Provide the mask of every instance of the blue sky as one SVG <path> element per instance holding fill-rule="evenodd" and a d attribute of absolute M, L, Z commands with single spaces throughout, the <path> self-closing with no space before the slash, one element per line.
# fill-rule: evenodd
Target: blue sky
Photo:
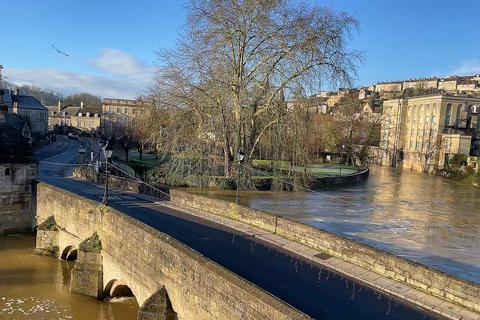
<path fill-rule="evenodd" d="M 174 46 L 178 30 L 185 21 L 184 1 L 162 0 L 141 0 L 131 1 L 109 0 L 87 0 L 77 1 L 55 0 L 16 0 L 4 2 L 3 9 L 8 3 L 8 10 L 1 13 L 1 20 L 4 27 L 0 64 L 5 66 L 4 74 L 7 80 L 19 84 L 31 84 L 56 90 L 66 94 L 85 91 L 105 97 L 118 97 L 131 98 L 142 93 L 151 78 L 156 49 Z M 366 85 L 380 81 L 437 75 L 480 73 L 480 1 L 470 0 L 451 1 L 441 0 L 392 1 L 388 0 L 309 0 L 316 3 L 349 12 L 360 21 L 360 32 L 353 35 L 351 47 L 364 52 L 364 62 L 360 65 L 356 85 Z M 68 53 L 69 57 L 62 56 L 51 49 L 51 44 Z"/>

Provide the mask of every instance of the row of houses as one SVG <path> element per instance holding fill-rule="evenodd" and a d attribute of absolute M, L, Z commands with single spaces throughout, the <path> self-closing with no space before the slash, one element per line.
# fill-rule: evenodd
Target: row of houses
<path fill-rule="evenodd" d="M 434 77 L 426 78 L 404 80 L 400 81 L 380 82 L 374 85 L 368 87 L 368 90 L 381 93 L 386 92 L 401 92 L 410 89 L 423 89 L 427 90 L 429 89 L 453 93 L 463 92 L 468 93 L 480 93 L 480 75 L 465 76 L 451 76 L 443 78 Z"/>
<path fill-rule="evenodd" d="M 63 106 L 60 100 L 56 106 L 47 106 L 48 112 L 48 126 L 53 129 L 56 126 L 74 128 L 81 131 L 91 133 L 101 133 L 108 137 L 120 137 L 128 133 L 136 119 L 137 119 L 145 113 L 145 103 L 139 100 L 116 99 L 106 98 L 102 100 L 102 105 L 94 106 L 85 105 L 82 101 L 79 107 L 71 106 Z"/>

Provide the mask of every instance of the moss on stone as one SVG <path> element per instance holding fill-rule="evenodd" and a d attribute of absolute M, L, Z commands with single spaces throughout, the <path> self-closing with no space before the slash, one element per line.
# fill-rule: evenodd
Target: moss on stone
<path fill-rule="evenodd" d="M 56 231 L 58 230 L 56 222 L 53 216 L 51 216 L 49 217 L 37 227 L 38 230 L 51 231 Z"/>
<path fill-rule="evenodd" d="M 50 246 L 52 247 L 42 248 L 36 248 L 34 251 L 35 254 L 38 255 L 48 256 L 53 257 L 57 257 L 59 253 L 59 247 L 57 246 Z"/>
<path fill-rule="evenodd" d="M 79 247 L 80 250 L 86 252 L 93 252 L 97 253 L 101 252 L 102 248 L 101 242 L 97 233 L 95 232 L 92 236 L 81 243 Z"/>

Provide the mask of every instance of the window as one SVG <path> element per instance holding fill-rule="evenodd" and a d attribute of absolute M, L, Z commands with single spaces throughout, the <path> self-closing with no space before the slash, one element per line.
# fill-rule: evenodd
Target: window
<path fill-rule="evenodd" d="M 446 126 L 448 126 L 450 125 L 452 110 L 452 106 L 450 102 L 448 105 L 447 103 L 446 112 L 444 125 Z"/>
<path fill-rule="evenodd" d="M 10 176 L 11 174 L 11 169 L 10 168 L 6 168 L 5 171 L 5 176 Z"/>
<path fill-rule="evenodd" d="M 128 108 L 124 108 L 124 113 L 127 114 L 128 112 Z"/>
<path fill-rule="evenodd" d="M 112 113 L 113 111 L 113 107 L 109 107 L 109 112 Z"/>

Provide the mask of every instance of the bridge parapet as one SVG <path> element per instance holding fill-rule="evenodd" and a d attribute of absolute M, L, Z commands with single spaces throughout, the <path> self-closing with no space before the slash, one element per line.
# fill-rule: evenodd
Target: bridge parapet
<path fill-rule="evenodd" d="M 58 246 L 57 257 L 69 246 L 78 249 L 78 262 L 82 263 L 93 262 L 102 268 L 102 280 L 100 286 L 103 292 L 112 290 L 104 286 L 117 279 L 130 288 L 140 306 L 139 319 L 169 319 L 173 314 L 180 319 L 224 319 L 226 314 L 231 319 L 309 319 L 309 317 L 209 260 L 176 240 L 122 213 L 93 201 L 41 182 L 37 187 L 37 222 L 41 223 L 53 217 L 57 234 L 51 233 L 52 239 L 45 241 L 39 241 L 38 246 L 51 243 Z M 82 250 L 81 243 L 96 232 L 101 243 L 101 249 L 97 256 L 93 257 Z M 89 284 L 94 277 L 78 278 L 73 290 L 86 290 L 80 287 L 86 278 Z M 93 293 L 91 287 L 88 292 Z"/>
<path fill-rule="evenodd" d="M 443 272 L 427 266 L 392 254 L 361 243 L 309 225 L 267 212 L 250 208 L 231 202 L 198 195 L 181 190 L 171 189 L 170 194 L 171 201 L 177 205 L 205 212 L 251 225 L 290 240 L 343 260 L 396 281 L 403 283 L 411 287 L 474 311 L 480 313 L 480 285 Z"/>

